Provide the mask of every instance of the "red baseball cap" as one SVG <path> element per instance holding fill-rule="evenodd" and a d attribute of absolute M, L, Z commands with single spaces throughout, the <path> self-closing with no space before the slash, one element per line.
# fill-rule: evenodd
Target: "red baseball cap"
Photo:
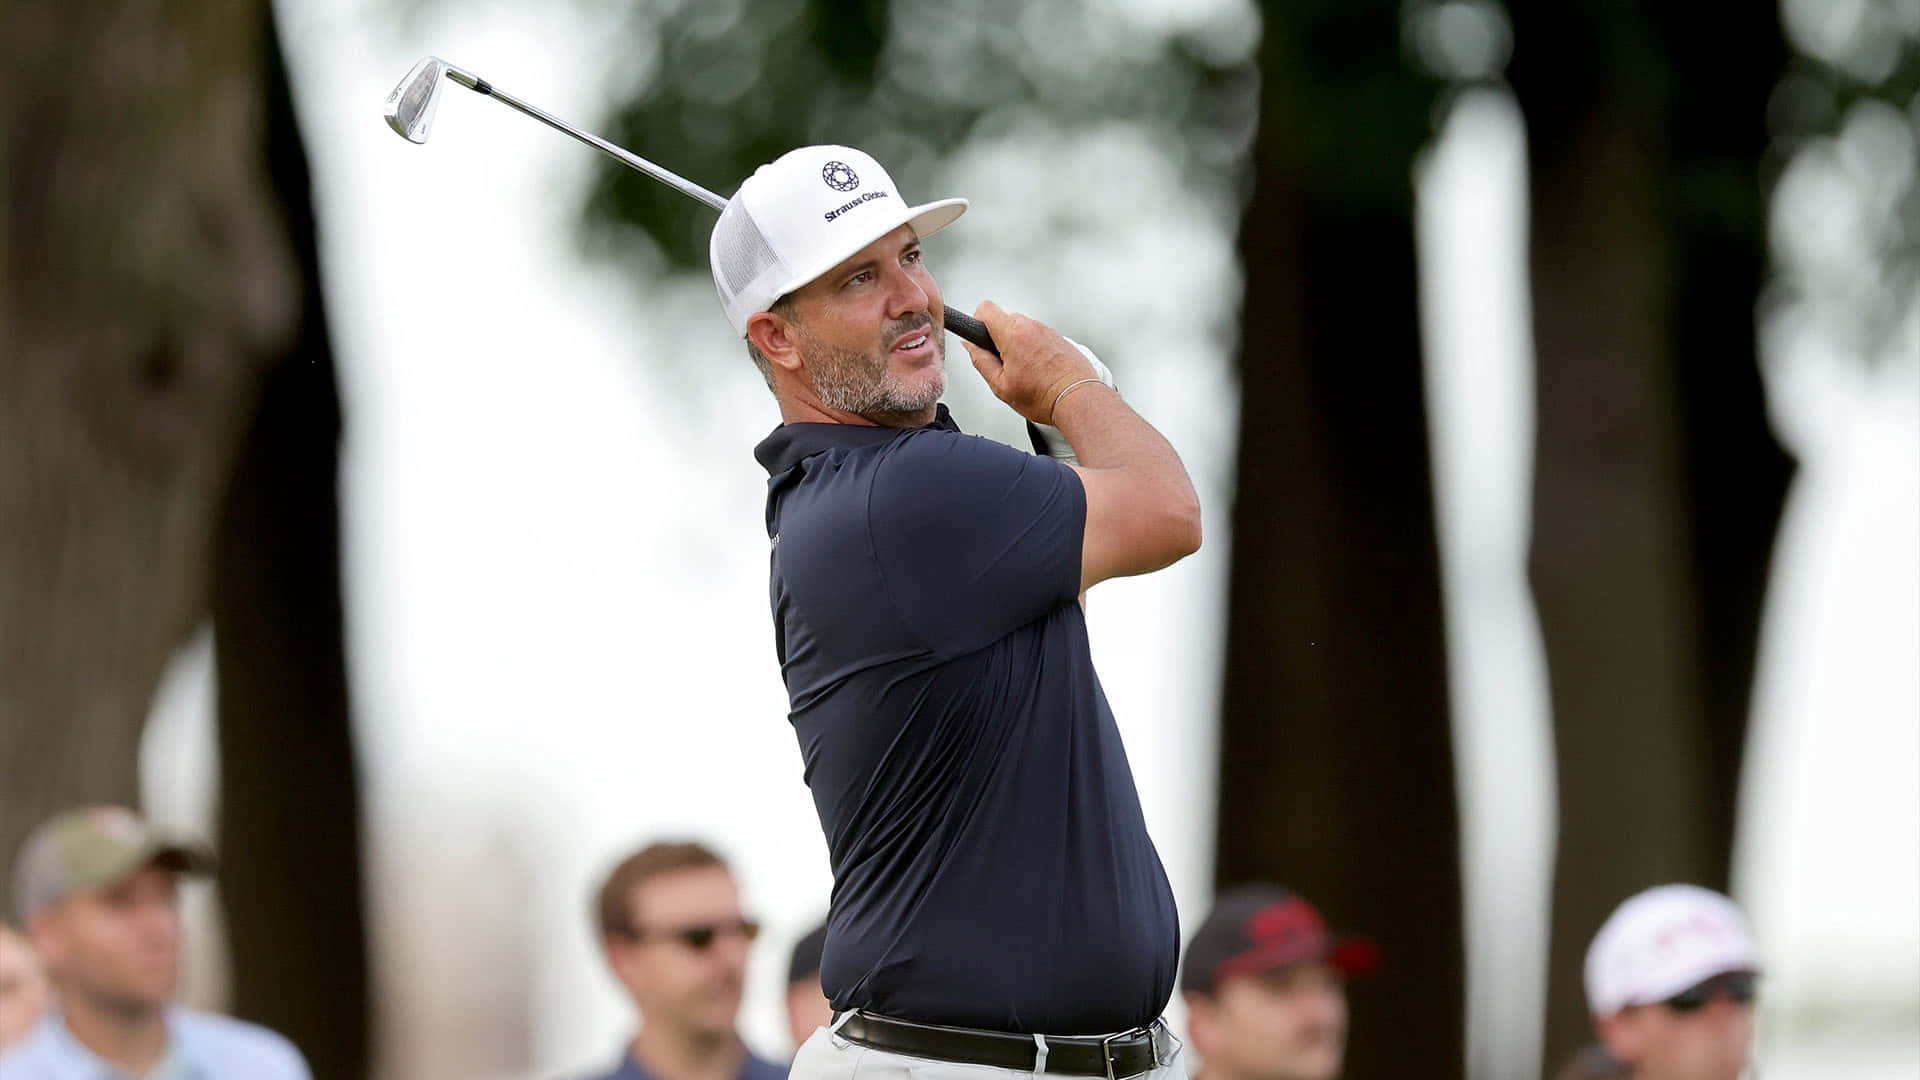
<path fill-rule="evenodd" d="M 1366 975 L 1379 967 L 1380 948 L 1370 939 L 1332 933 L 1320 913 L 1299 895 L 1275 885 L 1248 885 L 1223 893 L 1188 945 L 1180 981 L 1182 990 L 1211 993 L 1227 978 L 1260 973 L 1307 961 L 1325 961 L 1350 978 Z"/>

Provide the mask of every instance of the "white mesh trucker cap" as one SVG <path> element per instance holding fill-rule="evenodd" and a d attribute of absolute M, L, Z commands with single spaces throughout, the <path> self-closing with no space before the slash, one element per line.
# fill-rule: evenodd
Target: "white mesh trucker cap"
<path fill-rule="evenodd" d="M 1677 884 L 1657 887 L 1633 896 L 1617 908 L 1593 939 L 1585 960 L 1585 984 L 1591 1014 L 1609 1016 L 1625 1007 L 1662 1001 L 1704 980 L 1720 974 L 1761 971 L 1745 919 L 1736 905 L 1723 895 L 1701 887 Z"/>
<path fill-rule="evenodd" d="M 748 317 L 769 308 L 779 297 L 801 287 L 902 224 L 910 224 L 923 238 L 949 225 L 967 209 L 967 199 L 949 198 L 912 206 L 905 203 L 888 173 L 869 154 L 837 144 L 797 148 L 758 168 L 729 200 L 710 236 L 710 258 L 714 280 L 722 305 L 736 333 L 744 337 Z"/>

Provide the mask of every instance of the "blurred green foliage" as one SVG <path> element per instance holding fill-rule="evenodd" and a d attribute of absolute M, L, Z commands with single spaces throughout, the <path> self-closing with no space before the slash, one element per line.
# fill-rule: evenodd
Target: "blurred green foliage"
<path fill-rule="evenodd" d="M 754 168 L 799 145 L 828 142 L 859 146 L 884 163 L 907 192 L 928 191 L 937 173 L 968 140 L 1040 121 L 1064 127 L 1118 121 L 1142 126 L 1185 166 L 1228 178 L 1238 176 L 1256 117 L 1257 80 L 1251 64 L 1259 27 L 1251 11 L 1234 3 L 1209 16 L 1167 23 L 1144 4 L 1132 11 L 1095 0 L 1058 0 L 1040 5 L 1013 0 L 661 0 L 636 6 L 624 32 L 633 43 L 635 79 L 604 126 L 609 137 L 727 196 Z M 582 222 L 591 248 L 605 250 L 642 238 L 676 267 L 704 270 L 712 215 L 639 174 L 607 162 L 593 180 Z"/>
<path fill-rule="evenodd" d="M 1913 358 L 1920 319 L 1920 4 L 1891 0 L 1832 3 L 1825 0 L 1782 0 L 1782 23 L 1794 51 L 1786 74 L 1765 106 L 1773 144 L 1764 166 L 1772 192 L 1773 278 L 1763 301 L 1763 316 L 1784 332 L 1784 345 L 1811 334 L 1834 353 L 1872 363 Z"/>

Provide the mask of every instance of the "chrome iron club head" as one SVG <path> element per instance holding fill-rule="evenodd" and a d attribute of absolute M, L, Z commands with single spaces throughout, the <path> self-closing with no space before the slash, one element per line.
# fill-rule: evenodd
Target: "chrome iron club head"
<path fill-rule="evenodd" d="M 715 208 L 724 210 L 726 199 L 620 147 L 572 125 L 493 86 L 488 81 L 434 56 L 421 59 L 387 97 L 383 115 L 391 128 L 411 142 L 425 143 L 436 109 L 442 77 L 494 99 L 612 157 L 626 165 Z"/>
<path fill-rule="evenodd" d="M 436 58 L 428 57 L 419 61 L 386 98 L 383 115 L 387 123 L 394 131 L 410 141 L 419 144 L 427 140 L 438 103 L 442 77 L 448 66 Z"/>

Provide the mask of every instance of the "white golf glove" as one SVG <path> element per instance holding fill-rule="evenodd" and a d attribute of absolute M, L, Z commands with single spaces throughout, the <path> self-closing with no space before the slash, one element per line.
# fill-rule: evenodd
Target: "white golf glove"
<path fill-rule="evenodd" d="M 1051 425 L 1027 421 L 1028 433 L 1037 453 L 1042 453 L 1066 464 L 1078 464 L 1077 456 L 1063 433 L 1057 428 Z M 1091 364 L 1097 377 L 1109 388 L 1114 388 L 1114 380 L 1111 371 L 1089 348 L 1070 338 L 1068 340 Z"/>

